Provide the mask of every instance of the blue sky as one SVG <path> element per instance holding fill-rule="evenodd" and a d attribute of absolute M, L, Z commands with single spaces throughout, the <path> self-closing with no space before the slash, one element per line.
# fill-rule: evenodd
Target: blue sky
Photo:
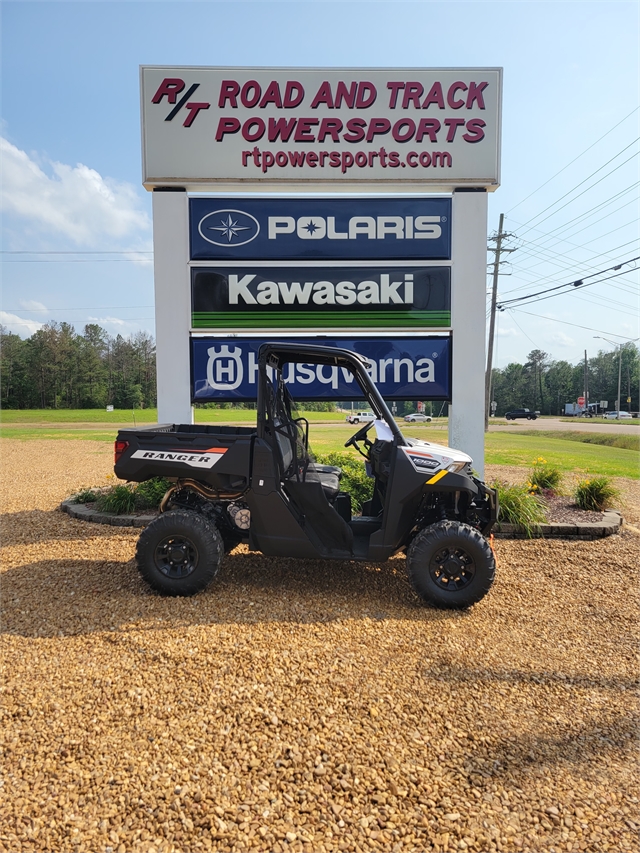
<path fill-rule="evenodd" d="M 2 2 L 3 301 L 0 322 L 24 337 L 47 321 L 98 322 L 112 334 L 154 329 L 150 194 L 141 187 L 139 93 L 139 65 L 441 67 L 504 66 L 502 187 L 488 199 L 490 232 L 504 211 L 514 251 L 499 284 L 500 298 L 505 300 L 588 276 L 638 256 L 638 118 L 638 4 L 634 2 L 325 2 L 318 0 L 235 2 Z M 640 285 L 636 262 L 594 277 L 589 288 L 500 313 L 494 365 L 524 360 L 529 350 L 540 347 L 556 359 L 578 360 L 584 352 L 613 348 L 597 334 L 618 342 L 639 337 Z"/>

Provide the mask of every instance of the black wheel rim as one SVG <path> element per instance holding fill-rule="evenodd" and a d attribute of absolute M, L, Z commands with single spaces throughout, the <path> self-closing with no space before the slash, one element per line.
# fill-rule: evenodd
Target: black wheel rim
<path fill-rule="evenodd" d="M 475 576 L 476 570 L 476 564 L 472 556 L 463 548 L 451 546 L 445 546 L 432 557 L 429 566 L 429 571 L 432 579 L 440 589 L 451 592 L 460 590 L 469 585 Z"/>
<path fill-rule="evenodd" d="M 188 576 L 196 569 L 198 562 L 198 550 L 191 540 L 183 536 L 172 536 L 164 539 L 157 545 L 154 556 L 156 565 L 160 572 L 170 579 L 182 579 Z"/>

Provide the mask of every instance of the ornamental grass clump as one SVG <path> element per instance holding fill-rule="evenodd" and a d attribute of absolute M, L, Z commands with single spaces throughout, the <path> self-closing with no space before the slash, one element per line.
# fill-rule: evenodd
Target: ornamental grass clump
<path fill-rule="evenodd" d="M 539 526 L 546 521 L 545 509 L 541 500 L 536 494 L 531 492 L 528 485 L 512 485 L 501 482 L 495 482 L 491 485 L 497 490 L 500 510 L 499 517 L 500 522 L 512 524 L 522 529 L 530 539 Z"/>
<path fill-rule="evenodd" d="M 538 457 L 534 462 L 529 477 L 528 487 L 530 492 L 537 494 L 544 491 L 557 492 L 562 478 L 560 470 L 547 462 L 544 458 Z"/>
<path fill-rule="evenodd" d="M 618 489 L 611 484 L 609 478 L 605 477 L 593 477 L 580 481 L 577 486 L 574 495 L 576 503 L 580 509 L 592 511 L 601 511 L 612 506 L 614 502 L 618 499 L 620 494 Z"/>
<path fill-rule="evenodd" d="M 85 488 L 78 492 L 73 498 L 73 502 L 77 504 L 83 504 L 92 503 L 97 500 L 98 494 L 93 490 L 89 488 Z"/>
<path fill-rule="evenodd" d="M 112 487 L 107 491 L 99 495 L 96 502 L 97 509 L 101 512 L 116 514 L 126 514 L 134 511 L 136 504 L 136 497 L 134 488 L 129 485 L 119 484 Z"/>
<path fill-rule="evenodd" d="M 135 503 L 136 509 L 158 509 L 163 497 L 172 484 L 170 481 L 163 477 L 155 477 L 140 483 L 135 489 Z"/>
<path fill-rule="evenodd" d="M 118 484 L 99 494 L 93 493 L 93 498 L 88 498 L 83 502 L 95 501 L 98 511 L 116 514 L 128 514 L 138 510 L 157 510 L 163 497 L 172 484 L 169 480 L 163 477 L 154 477 L 137 485 L 129 484 Z M 76 502 L 81 502 L 78 497 L 91 493 L 87 490 L 75 497 Z"/>

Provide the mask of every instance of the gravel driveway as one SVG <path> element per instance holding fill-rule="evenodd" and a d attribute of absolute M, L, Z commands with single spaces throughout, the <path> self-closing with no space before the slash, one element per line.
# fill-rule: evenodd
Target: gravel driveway
<path fill-rule="evenodd" d="M 638 482 L 620 481 L 627 494 L 626 514 L 632 525 L 621 534 L 598 542 L 497 541 L 498 577 L 489 596 L 467 613 L 447 613 L 420 606 L 405 581 L 403 558 L 381 565 L 270 559 L 238 549 L 224 563 L 219 582 L 194 599 L 164 599 L 147 591 L 132 563 L 137 532 L 76 522 L 56 509 L 61 500 L 82 486 L 103 485 L 112 465 L 112 446 L 90 441 L 3 441 L 3 645 L 5 665 L 2 730 L 6 745 L 0 827 L 0 850 L 111 853 L 225 850 L 300 851 L 584 851 L 638 852 L 637 632 L 640 502 Z"/>

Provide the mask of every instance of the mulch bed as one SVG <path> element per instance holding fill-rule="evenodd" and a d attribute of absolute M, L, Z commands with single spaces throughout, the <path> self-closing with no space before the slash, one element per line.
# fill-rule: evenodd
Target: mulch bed
<path fill-rule="evenodd" d="M 603 520 L 604 516 L 602 512 L 589 511 L 580 509 L 573 501 L 570 497 L 551 493 L 542 495 L 542 499 L 547 509 L 547 518 L 549 523 L 553 523 L 576 524 L 581 523 L 592 524 Z"/>

